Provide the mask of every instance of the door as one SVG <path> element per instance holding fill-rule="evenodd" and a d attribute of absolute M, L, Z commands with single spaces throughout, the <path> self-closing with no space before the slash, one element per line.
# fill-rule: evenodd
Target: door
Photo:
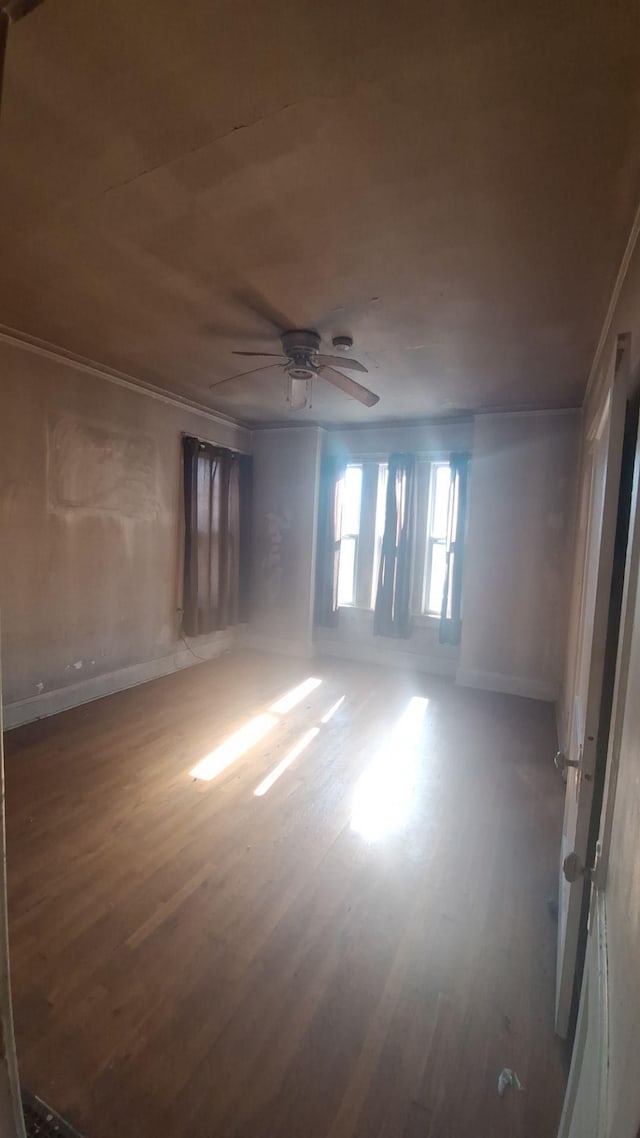
<path fill-rule="evenodd" d="M 558 1138 L 603 1138 L 611 1134 L 636 1135 L 640 1118 L 640 1090 L 637 1085 L 638 1024 L 637 955 L 636 931 L 640 905 L 631 886 L 638 868 L 632 857 L 637 845 L 637 819 L 640 800 L 637 772 L 637 747 L 634 743 L 640 736 L 640 708 L 637 703 L 640 678 L 640 593 L 638 588 L 640 556 L 640 436 L 636 444 L 624 587 L 605 782 L 594 866 L 582 874 L 591 893 L 584 975 L 570 1073 Z M 621 927 L 627 934 L 627 952 L 619 934 Z M 621 797 L 616 808 L 617 791 Z"/>
<path fill-rule="evenodd" d="M 7 899 L 4 800 L 4 763 L 2 743 L 2 687 L 0 674 L 0 1133 L 3 1138 L 25 1138 L 26 1134 L 21 1103 L 17 1061 L 14 1035 L 9 960 Z M 2 96 L 3 68 L 10 17 L 13 22 L 27 14 L 35 4 L 35 0 L 30 0 L 20 5 L 13 4 L 0 0 L 0 103 Z"/>
<path fill-rule="evenodd" d="M 567 1036 L 572 1000 L 585 880 L 579 869 L 586 860 L 596 764 L 596 755 L 617 515 L 626 402 L 625 352 L 617 365 L 612 362 L 612 375 L 605 400 L 588 431 L 584 456 L 581 513 L 585 533 L 584 544 L 584 567 L 574 674 L 574 686 L 568 754 L 563 763 L 566 773 L 566 791 L 560 865 L 556 991 L 556 1032 L 563 1037 Z"/>
<path fill-rule="evenodd" d="M 606 1133 L 608 1094 L 608 985 L 606 911 L 602 900 L 594 897 L 589 922 L 589 934 L 578 1017 L 571 1066 L 558 1138 L 602 1138 Z"/>

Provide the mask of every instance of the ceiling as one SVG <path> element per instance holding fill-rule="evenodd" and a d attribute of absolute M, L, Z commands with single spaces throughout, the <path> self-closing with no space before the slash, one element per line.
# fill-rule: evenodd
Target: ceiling
<path fill-rule="evenodd" d="M 477 409 L 579 405 L 640 192 L 640 60 L 638 3 L 422 0 L 392 4 L 384 0 L 48 0 L 10 30 L 0 142 L 0 322 L 252 424 L 295 418 L 332 423 L 427 417 Z M 349 333 L 381 402 L 371 410 L 316 380 L 312 411 L 288 414 L 279 368 L 216 390 L 209 385 L 261 362 L 232 356 L 232 349 L 278 351 L 276 324 L 317 328 L 328 351 L 334 334 Z"/>

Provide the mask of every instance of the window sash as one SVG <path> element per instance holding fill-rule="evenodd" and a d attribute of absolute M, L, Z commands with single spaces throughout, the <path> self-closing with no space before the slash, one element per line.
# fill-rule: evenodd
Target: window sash
<path fill-rule="evenodd" d="M 445 539 L 434 534 L 434 524 L 437 470 L 449 467 L 448 461 L 438 458 L 423 460 L 417 466 L 417 505 L 418 517 L 412 593 L 412 615 L 433 619 L 440 617 L 439 600 L 438 608 L 430 605 L 434 560 L 434 549 L 445 543 Z"/>
<path fill-rule="evenodd" d="M 341 535 L 341 558 L 338 576 L 338 607 L 352 607 L 355 603 L 357 565 L 358 559 L 358 548 L 359 542 L 357 534 L 347 533 Z M 353 545 L 353 553 L 351 573 L 348 579 L 344 566 L 348 563 L 343 560 L 343 553 L 349 546 Z"/>
<path fill-rule="evenodd" d="M 445 538 L 428 537 L 428 569 L 424 580 L 423 603 L 423 615 L 440 618 L 441 614 L 442 598 L 444 591 L 444 572 L 442 577 L 441 588 L 437 594 L 432 598 L 433 584 L 434 552 L 436 548 L 441 549 L 446 555 L 447 543 Z M 430 604 L 433 599 L 433 608 Z"/>
<path fill-rule="evenodd" d="M 364 464 L 359 462 L 347 463 L 346 469 L 359 469 L 362 473 L 361 481 L 358 526 L 358 531 L 346 530 L 341 531 L 341 554 L 343 545 L 351 544 L 353 548 L 352 573 L 349 582 L 345 578 L 344 563 L 341 556 L 338 575 L 338 607 L 356 607 L 358 603 L 359 587 L 359 568 L 366 559 L 360 557 L 363 513 L 363 503 L 365 495 L 365 473 Z M 343 517 L 344 515 L 344 502 L 343 498 Z M 343 495 L 345 484 L 343 480 Z M 344 594 L 348 594 L 349 600 Z"/>
<path fill-rule="evenodd" d="M 441 536 L 435 533 L 436 496 L 438 471 L 442 469 L 450 470 L 449 463 L 444 461 L 431 461 L 428 479 L 428 506 L 426 518 L 425 566 L 422 576 L 422 589 L 420 611 L 424 616 L 440 618 L 441 612 L 441 598 L 432 597 L 433 572 L 434 568 L 434 549 L 437 547 L 446 549 L 446 523 L 445 532 Z"/>

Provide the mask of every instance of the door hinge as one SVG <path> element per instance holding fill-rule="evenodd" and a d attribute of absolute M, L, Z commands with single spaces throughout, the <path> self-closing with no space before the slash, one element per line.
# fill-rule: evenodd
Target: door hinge
<path fill-rule="evenodd" d="M 568 759 L 564 751 L 560 750 L 556 752 L 554 759 L 554 764 L 560 773 L 564 774 L 568 768 L 578 768 L 580 765 L 580 760 L 576 760 Z"/>

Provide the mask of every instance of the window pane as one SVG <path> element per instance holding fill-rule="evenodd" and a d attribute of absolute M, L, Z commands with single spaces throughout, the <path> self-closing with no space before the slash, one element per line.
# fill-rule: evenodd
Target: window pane
<path fill-rule="evenodd" d="M 446 546 L 444 542 L 437 542 L 432 542 L 431 573 L 429 585 L 428 612 L 435 615 L 440 615 L 441 611 L 444 588 L 446 567 Z"/>
<path fill-rule="evenodd" d="M 388 477 L 388 467 L 387 463 L 380 463 L 378 471 L 376 506 L 374 533 L 374 550 L 372 570 L 372 581 L 371 608 L 375 609 L 383 537 L 384 531 L 387 483 Z"/>
<path fill-rule="evenodd" d="M 358 534 L 360 529 L 361 492 L 362 488 L 362 466 L 347 466 L 344 478 L 344 485 L 342 515 L 342 534 Z"/>
<path fill-rule="evenodd" d="M 439 464 L 432 467 L 435 480 L 433 489 L 431 525 L 430 537 L 445 541 L 447 535 L 447 520 L 451 475 L 450 466 L 446 464 Z"/>
<path fill-rule="evenodd" d="M 340 551 L 338 579 L 338 606 L 354 604 L 355 568 L 356 537 L 343 537 L 341 542 Z"/>

